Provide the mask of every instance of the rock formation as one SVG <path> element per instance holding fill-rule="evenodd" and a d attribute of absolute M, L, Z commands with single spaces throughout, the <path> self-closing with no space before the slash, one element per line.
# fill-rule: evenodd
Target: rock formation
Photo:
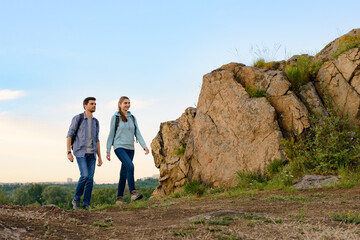
<path fill-rule="evenodd" d="M 230 63 L 204 75 L 201 92 L 198 100 L 197 109 L 188 108 L 178 120 L 161 123 L 159 132 L 151 144 L 156 167 L 160 169 L 159 187 L 153 193 L 153 197 L 162 197 L 177 191 L 187 182 L 197 180 L 212 187 L 224 187 L 237 186 L 237 172 L 246 171 L 263 173 L 267 165 L 275 159 L 284 158 L 281 145 L 283 138 L 295 133 L 302 134 L 310 125 L 310 114 L 329 115 L 323 103 L 328 95 L 334 105 L 338 106 L 338 112 L 343 115 L 348 114 L 351 121 L 356 124 L 360 123 L 359 109 L 360 105 L 360 48 L 354 48 L 340 55 L 337 59 L 329 59 L 331 54 L 336 51 L 336 47 L 329 45 L 315 57 L 319 59 L 331 60 L 324 63 L 313 82 L 309 82 L 298 91 L 294 91 L 284 71 L 284 65 L 296 65 L 297 55 L 288 60 L 273 64 L 274 70 L 251 67 L 238 63 Z M 253 98 L 248 93 L 250 89 L 255 89 L 265 93 L 263 97 Z M 348 34 L 358 33 L 358 29 Z M 337 45 L 335 40 L 332 44 Z"/>

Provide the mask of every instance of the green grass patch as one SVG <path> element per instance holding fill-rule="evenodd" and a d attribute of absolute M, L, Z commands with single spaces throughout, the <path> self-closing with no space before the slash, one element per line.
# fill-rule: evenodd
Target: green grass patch
<path fill-rule="evenodd" d="M 286 202 L 293 201 L 303 203 L 308 202 L 310 201 L 309 197 L 304 196 L 290 195 L 271 195 L 266 197 L 265 196 L 264 200 L 271 201 L 288 201 Z"/>
<path fill-rule="evenodd" d="M 129 210 L 138 209 L 145 209 L 149 208 L 148 201 L 144 200 L 136 200 L 138 201 L 134 201 L 129 204 L 126 208 Z"/>
<path fill-rule="evenodd" d="M 194 195 L 199 197 L 203 195 L 206 191 L 207 187 L 203 184 L 196 180 L 194 180 L 188 183 L 184 186 L 184 193 L 187 195 Z"/>
<path fill-rule="evenodd" d="M 182 191 L 179 191 L 175 192 L 168 197 L 172 198 L 180 198 L 184 196 L 184 192 Z"/>
<path fill-rule="evenodd" d="M 176 202 L 172 202 L 168 201 L 170 202 L 165 202 L 158 204 L 151 205 L 151 207 L 162 207 L 171 206 L 177 204 Z"/>
<path fill-rule="evenodd" d="M 104 227 L 108 227 L 113 225 L 113 221 L 112 218 L 105 218 L 104 220 L 100 221 L 93 222 L 93 226 Z"/>
<path fill-rule="evenodd" d="M 192 222 L 192 223 L 197 224 L 205 224 L 206 221 L 205 218 L 200 218 L 198 219 L 197 219 L 193 221 Z"/>
<path fill-rule="evenodd" d="M 347 223 L 351 223 L 358 224 L 360 223 L 360 212 L 350 212 L 350 211 L 346 213 L 329 213 L 329 216 L 331 220 Z"/>
<path fill-rule="evenodd" d="M 189 235 L 190 234 L 186 231 L 182 229 L 178 230 L 176 230 L 172 229 L 171 232 L 172 236 L 174 236 L 185 237 Z"/>
<path fill-rule="evenodd" d="M 262 174 L 258 172 L 248 172 L 250 171 L 237 172 L 238 180 L 238 184 L 237 188 L 244 189 L 255 189 L 262 190 L 281 189 L 285 189 L 292 185 L 293 176 L 290 173 L 288 169 L 284 168 L 285 164 L 282 160 L 276 159 L 268 165 L 266 171 Z"/>
<path fill-rule="evenodd" d="M 338 184 L 335 187 L 343 189 L 346 188 L 346 189 L 351 188 L 359 184 L 360 180 L 360 169 L 358 168 L 349 170 L 348 167 L 343 167 L 345 168 L 341 168 L 338 170 L 338 174 L 340 177 Z"/>

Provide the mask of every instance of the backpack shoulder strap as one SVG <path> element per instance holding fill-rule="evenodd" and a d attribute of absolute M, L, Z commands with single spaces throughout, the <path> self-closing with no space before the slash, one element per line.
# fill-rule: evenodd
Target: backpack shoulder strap
<path fill-rule="evenodd" d="M 96 123 L 96 127 L 99 128 L 99 121 L 95 118 L 94 118 Z"/>
<path fill-rule="evenodd" d="M 119 126 L 120 118 L 117 114 L 116 116 L 115 125 L 114 131 L 114 135 L 112 145 L 114 144 L 115 137 L 118 126 Z"/>
<path fill-rule="evenodd" d="M 136 140 L 138 140 L 136 134 L 137 127 L 135 119 L 135 116 L 134 115 L 130 115 L 131 118 L 134 124 L 134 134 L 136 138 Z"/>
<path fill-rule="evenodd" d="M 115 129 L 114 130 L 116 135 L 116 133 L 117 129 L 119 125 L 120 119 L 121 118 L 117 115 L 116 116 L 115 125 Z"/>
<path fill-rule="evenodd" d="M 79 116 L 79 120 L 75 131 L 73 136 L 71 140 L 71 146 L 73 146 L 73 144 L 77 135 L 79 129 L 82 122 L 84 118 L 84 114 L 82 113 L 80 113 Z"/>

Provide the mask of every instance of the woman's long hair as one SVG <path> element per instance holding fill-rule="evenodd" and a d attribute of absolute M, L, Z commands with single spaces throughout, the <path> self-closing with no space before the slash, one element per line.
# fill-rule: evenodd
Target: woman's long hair
<path fill-rule="evenodd" d="M 120 114 L 121 118 L 123 122 L 127 122 L 128 121 L 126 116 L 124 114 L 122 110 L 121 111 L 120 103 L 121 105 L 124 101 L 125 100 L 127 99 L 130 100 L 128 97 L 124 96 L 123 96 L 121 97 L 120 98 L 118 104 L 118 111 Z"/>

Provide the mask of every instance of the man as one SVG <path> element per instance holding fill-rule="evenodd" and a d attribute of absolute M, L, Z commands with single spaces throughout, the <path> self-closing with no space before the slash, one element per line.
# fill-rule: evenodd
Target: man
<path fill-rule="evenodd" d="M 83 202 L 83 208 L 89 211 L 92 190 L 93 186 L 93 178 L 95 169 L 96 157 L 96 153 L 98 156 L 98 166 L 102 166 L 102 160 L 100 152 L 99 133 L 99 123 L 97 119 L 92 116 L 96 109 L 96 98 L 92 97 L 88 97 L 83 100 L 83 105 L 85 112 L 75 116 L 72 120 L 67 136 L 67 157 L 72 163 L 74 159 L 71 149 L 72 139 L 74 137 L 73 146 L 73 152 L 77 160 L 80 172 L 80 177 L 76 189 L 74 198 L 72 202 L 73 209 L 80 209 L 80 198 L 84 193 Z"/>

